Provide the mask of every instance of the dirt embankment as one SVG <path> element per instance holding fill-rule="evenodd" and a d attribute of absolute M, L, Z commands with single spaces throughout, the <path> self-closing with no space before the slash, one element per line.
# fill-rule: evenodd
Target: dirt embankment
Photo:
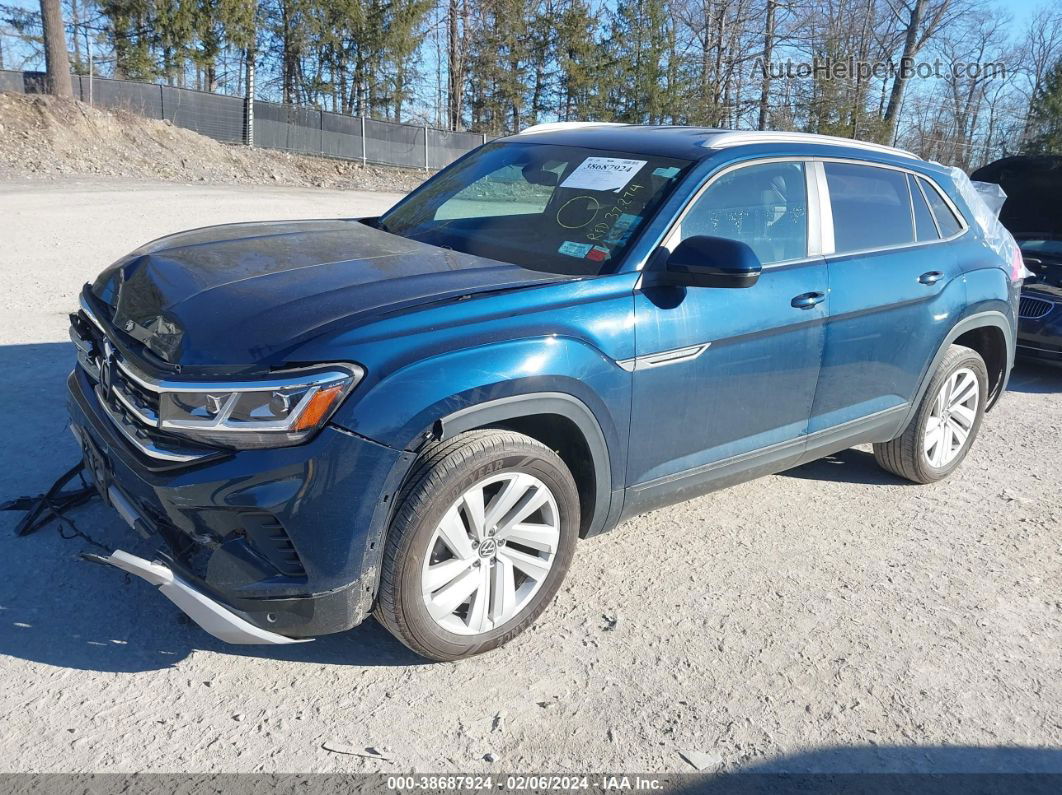
<path fill-rule="evenodd" d="M 262 184 L 404 192 L 418 185 L 426 176 L 422 171 L 363 165 L 359 163 L 225 144 L 163 121 L 145 119 L 129 112 L 101 110 L 75 100 L 60 100 L 50 96 L 0 93 L 0 179 L 45 178 L 67 175 L 133 178 L 182 182 Z"/>

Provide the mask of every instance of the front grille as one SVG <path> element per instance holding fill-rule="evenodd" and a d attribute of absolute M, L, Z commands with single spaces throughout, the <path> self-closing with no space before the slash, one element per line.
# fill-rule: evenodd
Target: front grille
<path fill-rule="evenodd" d="M 159 422 L 159 394 L 149 390 L 139 384 L 119 365 L 112 373 L 112 386 L 115 397 L 144 424 L 150 426 L 157 426 Z"/>
<path fill-rule="evenodd" d="M 1045 316 L 1051 312 L 1054 306 L 1053 302 L 1024 295 L 1020 297 L 1018 314 L 1019 318 L 1026 319 L 1039 319 Z"/>
<path fill-rule="evenodd" d="M 122 437 L 134 448 L 147 457 L 170 463 L 185 463 L 200 460 L 216 451 L 179 440 L 158 430 L 159 422 L 159 397 L 146 380 L 135 375 L 132 367 L 124 362 L 104 332 L 103 328 L 82 298 L 82 310 L 71 316 L 70 337 L 76 348 L 78 364 L 87 376 L 104 412 Z"/>

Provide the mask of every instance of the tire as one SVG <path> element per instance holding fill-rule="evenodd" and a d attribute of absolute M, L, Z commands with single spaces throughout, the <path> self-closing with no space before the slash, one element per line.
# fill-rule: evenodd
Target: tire
<path fill-rule="evenodd" d="M 915 483 L 926 484 L 944 479 L 962 463 L 976 439 L 984 414 L 988 396 L 988 377 L 986 365 L 978 352 L 963 346 L 951 345 L 933 376 L 916 412 L 901 435 L 892 441 L 872 445 L 875 459 L 883 469 Z M 969 401 L 956 401 L 966 394 L 971 384 L 976 384 L 976 404 L 972 409 Z M 960 439 L 962 429 L 967 435 Z M 954 391 L 945 393 L 948 386 Z"/>
<path fill-rule="evenodd" d="M 449 661 L 478 654 L 503 645 L 527 628 L 553 599 L 569 567 L 578 535 L 580 511 L 577 487 L 571 473 L 556 453 L 530 437 L 504 430 L 471 431 L 427 449 L 415 464 L 399 496 L 385 547 L 375 614 L 378 621 L 414 652 L 432 660 Z M 471 587 L 476 589 L 450 610 L 451 603 Z"/>

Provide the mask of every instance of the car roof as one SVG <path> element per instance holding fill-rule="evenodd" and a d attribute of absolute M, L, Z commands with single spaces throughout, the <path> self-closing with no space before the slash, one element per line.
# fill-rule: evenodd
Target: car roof
<path fill-rule="evenodd" d="M 582 122 L 559 122 L 532 126 L 515 135 L 500 139 L 506 141 L 526 141 L 629 152 L 691 160 L 701 160 L 727 148 L 758 144 L 800 144 L 848 150 L 848 154 L 859 156 L 868 152 L 922 162 L 921 158 L 902 149 L 845 138 L 805 133 L 764 131 L 742 131 L 701 127 Z"/>

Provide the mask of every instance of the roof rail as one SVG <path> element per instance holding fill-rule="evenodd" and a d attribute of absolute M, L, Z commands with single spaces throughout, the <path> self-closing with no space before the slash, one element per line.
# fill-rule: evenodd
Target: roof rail
<path fill-rule="evenodd" d="M 728 131 L 709 136 L 703 143 L 706 148 L 718 148 L 759 143 L 799 143 L 818 144 L 847 147 L 921 160 L 918 156 L 908 151 L 894 147 L 852 139 L 810 133 L 763 131 Z"/>
<path fill-rule="evenodd" d="M 628 126 L 623 123 L 607 122 L 597 122 L 575 121 L 573 122 L 557 122 L 537 124 L 526 128 L 517 133 L 518 135 L 531 134 L 546 132 L 597 126 Z"/>

